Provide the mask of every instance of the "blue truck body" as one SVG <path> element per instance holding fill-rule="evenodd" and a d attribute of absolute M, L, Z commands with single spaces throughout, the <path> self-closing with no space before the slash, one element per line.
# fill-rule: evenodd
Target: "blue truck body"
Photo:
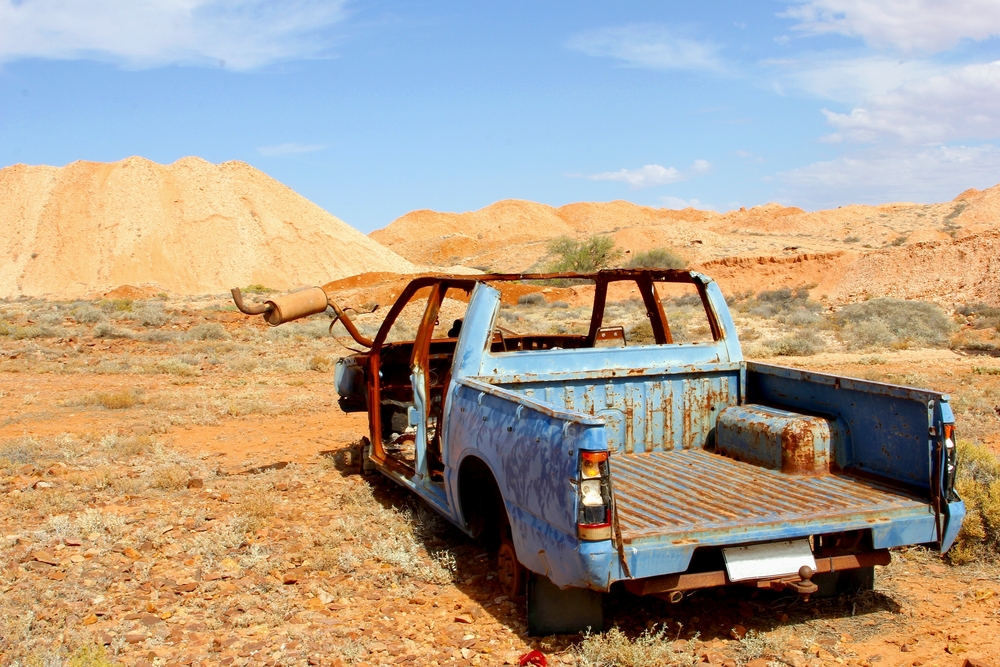
<path fill-rule="evenodd" d="M 826 568 L 865 566 L 864 555 L 903 545 L 926 544 L 945 552 L 954 541 L 964 515 L 964 506 L 954 492 L 954 420 L 946 394 L 745 361 L 726 301 L 716 283 L 702 274 L 674 271 L 653 275 L 653 279 L 687 281 L 697 287 L 713 325 L 713 341 L 697 343 L 658 343 L 612 347 L 543 345 L 530 350 L 498 344 L 499 277 L 432 276 L 421 279 L 400 300 L 421 290 L 432 290 L 424 327 L 433 325 L 444 290 L 458 286 L 470 292 L 460 335 L 441 341 L 418 337 L 403 356 L 413 399 L 404 403 L 414 452 L 405 462 L 382 445 L 376 406 L 387 404 L 390 346 L 377 336 L 369 353 L 340 361 L 337 379 L 340 393 L 370 410 L 372 429 L 367 464 L 417 494 L 456 526 L 472 535 L 482 534 L 486 486 L 500 497 L 500 518 L 521 566 L 562 589 L 576 588 L 602 592 L 623 581 L 633 592 L 659 594 L 730 582 L 716 555 L 719 549 L 808 538 L 820 563 L 820 545 L 838 535 L 837 553 L 855 561 L 830 560 Z M 583 485 L 581 462 L 587 452 L 606 457 L 604 476 L 610 528 L 598 540 L 581 528 Z M 607 272 L 603 281 L 644 280 L 642 272 Z M 844 549 L 843 535 L 855 541 Z"/>

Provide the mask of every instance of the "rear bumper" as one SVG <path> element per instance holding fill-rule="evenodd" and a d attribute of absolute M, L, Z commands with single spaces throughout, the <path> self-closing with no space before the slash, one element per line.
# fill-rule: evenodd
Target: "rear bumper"
<path fill-rule="evenodd" d="M 626 581 L 625 588 L 636 595 L 657 595 L 679 591 L 683 591 L 722 586 L 730 584 L 725 570 L 709 571 L 711 572 L 673 574 Z M 891 555 L 887 549 L 858 554 L 816 558 L 816 574 L 842 571 L 877 565 L 884 566 L 891 562 Z"/>

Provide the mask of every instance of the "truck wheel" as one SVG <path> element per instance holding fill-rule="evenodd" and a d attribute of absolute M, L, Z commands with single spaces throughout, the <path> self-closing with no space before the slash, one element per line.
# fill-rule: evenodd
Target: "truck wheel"
<path fill-rule="evenodd" d="M 829 598 L 844 595 L 852 595 L 862 591 L 874 590 L 874 566 L 870 566 L 835 572 L 822 573 L 813 576 L 812 581 L 818 585 L 818 591 L 811 597 L 816 598 Z"/>
<path fill-rule="evenodd" d="M 572 634 L 590 631 L 599 632 L 603 629 L 602 594 L 588 589 L 576 588 L 561 589 L 554 585 L 547 577 L 534 573 L 529 573 L 527 580 L 527 608 L 528 634 L 532 636 L 545 636 L 553 634 Z"/>
<path fill-rule="evenodd" d="M 515 547 L 511 540 L 506 537 L 501 541 L 498 553 L 498 577 L 502 594 L 510 598 L 523 597 L 525 593 L 525 583 L 527 571 L 517 558 Z"/>

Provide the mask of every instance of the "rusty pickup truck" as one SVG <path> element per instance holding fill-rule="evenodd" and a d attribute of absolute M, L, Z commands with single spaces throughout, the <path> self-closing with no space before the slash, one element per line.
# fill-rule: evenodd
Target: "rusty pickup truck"
<path fill-rule="evenodd" d="M 453 524 L 497 550 L 499 580 L 506 595 L 526 599 L 529 633 L 537 635 L 602 627 L 601 595 L 616 587 L 677 602 L 694 589 L 730 585 L 786 589 L 804 595 L 826 595 L 873 587 L 874 566 L 889 564 L 890 548 L 921 543 L 946 552 L 955 538 L 966 510 L 954 490 L 956 458 L 954 422 L 948 396 L 935 392 L 745 361 L 728 305 L 715 281 L 697 272 L 673 270 L 608 270 L 592 274 L 502 275 L 431 275 L 415 278 L 401 293 L 372 339 L 367 338 L 319 287 L 255 306 L 237 305 L 275 324 L 330 308 L 364 351 L 339 360 L 334 377 L 343 410 L 368 412 L 370 429 L 363 441 L 363 465 L 412 490 Z M 589 310 L 554 300 L 561 295 L 590 302 Z"/>

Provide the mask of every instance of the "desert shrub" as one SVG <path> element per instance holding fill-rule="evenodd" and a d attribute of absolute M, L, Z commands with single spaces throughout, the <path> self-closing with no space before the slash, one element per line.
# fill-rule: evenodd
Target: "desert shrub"
<path fill-rule="evenodd" d="M 242 292 L 252 294 L 268 294 L 276 291 L 261 284 L 252 284 L 243 288 Z"/>
<path fill-rule="evenodd" d="M 775 317 L 782 318 L 787 318 L 797 313 L 814 313 L 820 310 L 822 306 L 818 303 L 810 299 L 810 290 L 804 286 L 799 288 L 782 288 L 775 290 L 761 292 L 754 297 L 746 300 L 743 304 L 743 308 L 751 314 L 769 318 Z"/>
<path fill-rule="evenodd" d="M 615 246 L 614 240 L 608 236 L 595 235 L 583 241 L 579 241 L 566 236 L 557 237 L 549 242 L 547 249 L 549 260 L 547 270 L 551 272 L 568 272 L 589 273 L 616 265 L 623 258 L 623 252 Z"/>
<path fill-rule="evenodd" d="M 774 340 L 764 341 L 761 345 L 772 354 L 776 356 L 810 356 L 819 352 L 826 346 L 822 338 L 812 331 L 799 331 Z"/>
<path fill-rule="evenodd" d="M 908 238 L 906 235 L 899 235 L 892 240 L 888 245 L 895 246 L 899 246 L 904 245 Z"/>
<path fill-rule="evenodd" d="M 634 255 L 627 265 L 628 268 L 665 269 L 682 269 L 687 266 L 687 262 L 673 251 L 665 248 L 654 248 L 647 251 L 638 253 Z"/>
<path fill-rule="evenodd" d="M 559 300 L 551 303 L 550 307 L 554 309 L 570 309 L 570 304 L 565 301 Z"/>
<path fill-rule="evenodd" d="M 144 326 L 161 326 L 165 324 L 170 320 L 169 316 L 164 310 L 161 303 L 156 302 L 141 305 L 125 314 L 124 319 L 132 320 Z"/>
<path fill-rule="evenodd" d="M 70 315 L 75 322 L 83 324 L 94 324 L 106 320 L 106 315 L 99 309 L 87 304 L 74 307 Z"/>
<path fill-rule="evenodd" d="M 1000 331 L 1000 308 L 992 307 L 980 302 L 975 304 L 966 304 L 958 306 L 955 310 L 957 314 L 967 317 L 972 319 L 971 323 L 974 329 L 984 329 L 991 328 Z"/>
<path fill-rule="evenodd" d="M 861 349 L 882 347 L 899 349 L 924 346 L 937 347 L 947 345 L 950 334 L 954 328 L 950 319 L 942 309 L 931 303 L 882 297 L 846 306 L 832 318 L 840 329 L 839 334 L 842 341 L 851 349 Z"/>
<path fill-rule="evenodd" d="M 659 667 L 663 665 L 693 665 L 699 662 L 693 650 L 676 651 L 665 627 L 649 629 L 634 639 L 630 638 L 616 626 L 606 632 L 597 634 L 585 633 L 583 640 L 576 648 L 581 664 L 587 667 Z"/>
<path fill-rule="evenodd" d="M 967 441 L 958 441 L 958 467 L 956 490 L 965 503 L 967 513 L 955 543 L 948 555 L 950 561 L 958 565 L 983 559 L 991 560 L 1000 555 L 1000 459 L 983 446 Z"/>
<path fill-rule="evenodd" d="M 527 306 L 538 306 L 546 304 L 546 299 L 540 292 L 536 292 L 525 294 L 520 296 L 517 301 L 518 305 Z"/>
<path fill-rule="evenodd" d="M 119 312 L 124 312 L 131 311 L 134 303 L 132 299 L 124 298 L 122 299 L 104 300 L 98 301 L 98 306 L 104 311 L 108 313 Z"/>
<path fill-rule="evenodd" d="M 858 243 L 862 240 L 861 237 L 855 236 L 848 236 L 843 239 L 843 242 L 848 243 Z"/>
<path fill-rule="evenodd" d="M 25 339 L 46 338 L 59 336 L 63 334 L 63 330 L 47 326 L 39 326 L 35 325 L 21 326 L 4 320 L 0 320 L 0 335 L 19 340 Z"/>
<path fill-rule="evenodd" d="M 223 326 L 218 323 L 209 322 L 196 325 L 187 332 L 186 337 L 191 340 L 220 340 L 228 338 L 228 334 Z"/>
<path fill-rule="evenodd" d="M 105 321 L 97 324 L 93 330 L 93 336 L 97 338 L 130 338 L 134 337 L 134 333 L 128 330 L 119 328 L 110 323 Z"/>

